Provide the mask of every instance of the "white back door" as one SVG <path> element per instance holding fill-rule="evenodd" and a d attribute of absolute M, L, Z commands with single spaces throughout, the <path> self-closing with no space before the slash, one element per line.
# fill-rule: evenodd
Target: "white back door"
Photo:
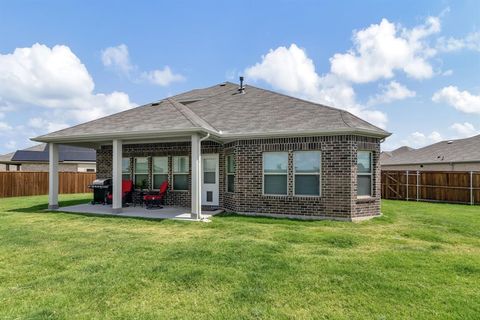
<path fill-rule="evenodd" d="M 219 205 L 219 154 L 203 154 L 202 157 L 202 205 L 206 205 L 217 206 Z"/>

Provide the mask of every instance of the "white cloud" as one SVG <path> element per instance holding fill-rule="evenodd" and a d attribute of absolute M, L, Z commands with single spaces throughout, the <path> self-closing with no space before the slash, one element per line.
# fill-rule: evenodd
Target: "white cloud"
<path fill-rule="evenodd" d="M 12 152 L 15 148 L 16 149 L 17 144 L 15 140 L 11 140 L 7 141 L 4 145 L 4 147 L 8 150 L 12 150 Z"/>
<path fill-rule="evenodd" d="M 453 70 L 449 69 L 445 71 L 441 74 L 444 76 L 449 76 L 453 74 Z"/>
<path fill-rule="evenodd" d="M 470 33 L 463 38 L 459 38 L 449 37 L 451 38 L 440 37 L 437 41 L 437 49 L 444 52 L 449 52 L 458 51 L 464 49 L 472 50 L 476 51 L 480 51 L 480 31 Z"/>
<path fill-rule="evenodd" d="M 465 113 L 475 113 L 480 114 L 480 95 L 474 95 L 467 91 L 461 91 L 455 86 L 448 86 L 438 91 L 433 95 L 432 100 L 438 103 L 444 103 L 448 104 Z"/>
<path fill-rule="evenodd" d="M 130 108 L 136 105 L 130 101 L 128 94 L 122 92 L 100 93 L 94 93 L 94 81 L 85 66 L 75 54 L 67 46 L 61 45 L 50 47 L 40 44 L 35 44 L 31 47 L 19 48 L 8 54 L 0 54 L 0 113 L 4 114 L 4 118 L 8 120 L 14 112 L 18 113 L 33 114 L 30 120 L 25 119 L 25 125 L 13 127 L 6 122 L 0 122 L 0 130 L 4 131 L 5 140 L 15 141 L 17 146 L 22 147 L 29 144 L 28 138 L 34 136 L 61 129 L 82 122 L 91 120 Z"/>
<path fill-rule="evenodd" d="M 49 121 L 40 117 L 36 117 L 29 119 L 28 124 L 31 128 L 35 129 L 44 130 L 47 132 L 51 132 L 60 130 L 69 127 L 69 125 L 65 123 L 60 123 L 53 121 Z"/>
<path fill-rule="evenodd" d="M 62 117 L 62 122 L 70 120 L 75 122 L 89 120 L 127 109 L 134 105 L 129 99 L 127 94 L 120 92 L 115 92 L 108 94 L 100 93 L 94 94 L 94 81 L 80 60 L 67 46 L 57 45 L 51 48 L 40 44 L 34 44 L 31 48 L 16 48 L 12 54 L 0 55 L 0 95 L 4 101 L 12 105 L 18 105 L 41 107 L 55 110 L 55 114 Z"/>
<path fill-rule="evenodd" d="M 313 61 L 309 58 L 304 50 L 295 44 L 291 44 L 289 48 L 282 46 L 270 51 L 262 57 L 262 61 L 248 68 L 244 71 L 247 79 L 262 80 L 268 83 L 275 89 L 286 92 L 288 94 L 332 106 L 344 109 L 381 127 L 385 127 L 387 120 L 386 115 L 380 111 L 372 110 L 356 103 L 355 92 L 351 85 L 337 76 L 332 74 L 328 74 L 321 76 L 317 74 Z"/>
<path fill-rule="evenodd" d="M 128 48 L 125 44 L 121 44 L 114 47 L 109 47 L 103 50 L 101 54 L 102 62 L 106 67 L 110 67 L 114 69 L 123 74 L 128 75 L 136 67 L 131 64 L 129 55 Z"/>
<path fill-rule="evenodd" d="M 145 71 L 140 73 L 138 71 L 139 68 L 131 62 L 127 46 L 125 44 L 121 44 L 114 47 L 109 47 L 103 50 L 102 51 L 102 62 L 104 66 L 112 68 L 122 74 L 126 75 L 135 81 L 145 80 L 153 84 L 165 87 L 175 82 L 185 81 L 185 77 L 180 74 L 172 72 L 171 68 L 167 65 L 162 69 L 157 69 L 149 71 Z"/>
<path fill-rule="evenodd" d="M 369 105 L 384 103 L 389 103 L 396 100 L 402 100 L 407 98 L 416 97 L 416 92 L 411 90 L 399 83 L 395 81 L 391 81 L 388 85 L 381 86 L 382 92 L 369 99 Z"/>
<path fill-rule="evenodd" d="M 0 122 L 0 132 L 3 131 L 11 130 L 12 128 L 8 123 L 4 122 Z"/>
<path fill-rule="evenodd" d="M 355 32 L 353 36 L 354 48 L 345 54 L 336 53 L 330 60 L 331 64 L 331 72 L 347 80 L 358 83 L 365 83 L 384 78 L 393 78 L 395 70 L 401 70 L 411 77 L 419 79 L 433 77 L 433 69 L 428 59 L 434 56 L 436 52 L 427 45 L 426 38 L 440 31 L 440 21 L 438 17 L 428 17 L 424 24 L 408 29 L 402 28 L 384 19 L 378 24 L 373 24 L 365 29 Z"/>
<path fill-rule="evenodd" d="M 430 134 L 426 134 L 417 131 L 412 133 L 405 139 L 401 140 L 401 145 L 405 145 L 414 148 L 423 147 L 427 145 L 442 141 L 442 137 L 440 133 L 436 131 L 432 131 Z"/>
<path fill-rule="evenodd" d="M 306 52 L 295 44 L 291 44 L 289 48 L 281 46 L 273 50 L 271 49 L 266 55 L 262 56 L 262 61 L 246 69 L 246 76 L 255 79 L 262 79 L 274 87 L 285 91 L 292 94 L 301 93 L 312 96 L 317 95 L 320 79 L 319 75 L 316 73 L 313 61 L 307 56 Z"/>
<path fill-rule="evenodd" d="M 184 76 L 180 74 L 176 74 L 172 72 L 169 66 L 165 66 L 163 70 L 155 70 L 147 72 L 142 73 L 142 78 L 143 78 L 154 84 L 161 86 L 167 86 L 174 82 L 178 82 L 186 80 Z"/>
<path fill-rule="evenodd" d="M 472 124 L 468 122 L 463 122 L 465 123 L 455 123 L 450 126 L 450 128 L 454 130 L 457 134 L 461 138 L 473 136 L 479 134 L 480 134 L 480 130 L 476 129 L 473 124 Z"/>
<path fill-rule="evenodd" d="M 81 97 L 90 95 L 94 88 L 94 84 L 92 79 L 86 68 L 67 46 L 58 45 L 51 48 L 37 43 L 29 48 L 16 48 L 12 54 L 0 54 L 0 95 L 2 99 L 11 102 L 18 102 L 34 104 L 39 104 L 50 107 L 55 107 L 71 97 Z"/>

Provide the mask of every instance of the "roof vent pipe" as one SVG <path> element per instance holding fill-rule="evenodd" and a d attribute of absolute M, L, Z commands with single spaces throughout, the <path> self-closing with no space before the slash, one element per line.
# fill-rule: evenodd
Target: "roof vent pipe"
<path fill-rule="evenodd" d="M 245 89 L 243 84 L 244 78 L 245 77 L 241 76 L 239 77 L 240 83 L 239 90 L 238 88 L 239 93 L 243 93 L 241 94 L 245 93 Z"/>

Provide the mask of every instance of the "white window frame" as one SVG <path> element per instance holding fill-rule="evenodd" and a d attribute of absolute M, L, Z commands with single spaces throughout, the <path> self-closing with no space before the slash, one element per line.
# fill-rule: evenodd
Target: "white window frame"
<path fill-rule="evenodd" d="M 226 176 L 225 181 L 226 192 L 229 193 L 234 193 L 235 191 L 235 183 L 236 167 L 236 163 L 235 158 L 233 154 L 230 154 L 226 156 L 225 161 Z M 228 180 L 229 176 L 233 176 L 234 182 L 234 187 L 233 191 L 229 191 L 228 186 Z M 233 173 L 228 170 L 229 163 L 229 159 L 230 157 L 233 158 L 234 164 Z"/>
<path fill-rule="evenodd" d="M 301 197 L 321 197 L 322 193 L 322 174 L 321 176 L 322 170 L 322 154 L 320 150 L 300 150 L 298 151 L 294 151 L 293 154 L 293 192 L 294 196 Z M 296 153 L 300 153 L 302 152 L 318 152 L 319 154 L 319 161 L 320 165 L 318 173 L 307 173 L 301 172 L 297 173 L 296 171 L 295 160 L 295 155 Z M 319 177 L 319 194 L 317 195 L 308 195 L 296 194 L 295 191 L 295 186 L 296 180 L 295 182 L 296 175 L 309 175 L 307 176 L 314 175 L 318 175 Z"/>
<path fill-rule="evenodd" d="M 289 168 L 289 155 L 288 151 L 266 151 L 262 153 L 262 195 L 266 196 L 283 197 L 288 197 L 289 190 L 288 190 Z M 287 168 L 286 173 L 269 173 L 265 174 L 265 155 L 267 154 L 271 154 L 273 153 L 285 153 L 287 156 Z M 271 194 L 265 193 L 265 175 L 286 175 L 286 193 L 284 194 Z"/>
<path fill-rule="evenodd" d="M 131 158 L 127 157 L 122 157 L 122 181 L 124 175 L 128 175 L 129 176 L 129 180 L 132 180 L 131 163 Z M 123 160 L 124 160 L 127 159 L 128 161 L 128 167 L 126 172 L 123 171 Z"/>
<path fill-rule="evenodd" d="M 136 178 L 137 180 L 137 175 L 146 175 L 147 177 L 147 189 L 150 189 L 150 187 L 148 183 L 149 171 L 148 161 L 148 157 L 134 157 L 133 160 L 133 178 L 134 186 L 138 185 L 137 184 Z M 136 172 L 136 165 L 137 159 L 146 159 L 147 163 L 147 171 L 146 173 L 142 172 Z"/>
<path fill-rule="evenodd" d="M 189 191 L 188 184 L 186 189 L 176 189 L 174 188 L 175 176 L 178 175 L 186 175 L 187 177 L 187 182 L 188 180 L 188 179 L 190 164 L 189 156 L 185 156 L 173 156 L 172 159 L 172 189 L 173 191 L 182 192 L 187 192 Z M 186 158 L 187 164 L 187 172 L 176 173 L 174 170 L 175 170 L 175 159 L 177 158 Z"/>
<path fill-rule="evenodd" d="M 366 150 L 358 150 L 357 153 L 357 198 L 368 198 L 373 197 L 373 156 L 372 151 Z M 368 173 L 362 173 L 358 172 L 358 154 L 361 152 L 365 152 L 369 154 L 370 166 L 370 172 Z M 370 195 L 358 195 L 358 176 L 370 176 Z"/>
<path fill-rule="evenodd" d="M 169 174 L 169 161 L 168 156 L 155 156 L 151 158 L 153 159 L 152 160 L 151 177 L 152 189 L 153 190 L 160 190 L 158 189 L 159 188 L 155 189 L 154 183 L 155 185 L 155 175 L 165 175 L 167 176 L 167 180 L 168 182 Z M 162 158 L 166 159 L 167 164 L 166 173 L 155 173 L 155 169 L 154 171 L 155 165 L 155 159 L 159 159 L 157 158 Z"/>

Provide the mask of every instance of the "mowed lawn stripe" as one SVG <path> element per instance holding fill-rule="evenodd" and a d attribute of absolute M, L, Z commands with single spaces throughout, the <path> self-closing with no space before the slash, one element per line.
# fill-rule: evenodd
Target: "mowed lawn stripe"
<path fill-rule="evenodd" d="M 11 319 L 156 319 L 160 318 L 197 319 L 309 319 L 439 319 L 477 319 L 480 312 L 480 207 L 395 201 L 382 201 L 382 217 L 360 223 L 324 221 L 298 221 L 238 216 L 231 213 L 215 217 L 211 223 L 197 223 L 167 220 L 163 221 L 44 212 L 47 196 L 0 199 L 0 318 Z M 90 195 L 63 195 L 61 205 L 88 201 Z"/>

